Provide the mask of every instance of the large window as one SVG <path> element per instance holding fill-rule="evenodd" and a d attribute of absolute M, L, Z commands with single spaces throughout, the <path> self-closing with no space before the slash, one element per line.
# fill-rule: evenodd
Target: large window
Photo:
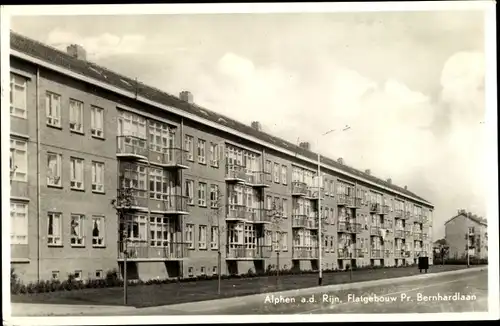
<path fill-rule="evenodd" d="M 207 249 L 207 226 L 205 225 L 199 225 L 198 240 L 198 245 L 199 249 Z"/>
<path fill-rule="evenodd" d="M 169 176 L 167 171 L 160 169 L 150 168 L 149 176 L 150 192 L 150 198 L 159 200 L 163 199 L 167 199 L 168 195 L 173 192 L 172 188 L 174 187 L 173 180 L 169 180 Z"/>
<path fill-rule="evenodd" d="M 120 222 L 120 231 L 127 240 L 134 242 L 145 242 L 147 239 L 147 216 L 143 215 L 132 215 L 126 217 L 126 220 Z"/>
<path fill-rule="evenodd" d="M 47 125 L 58 127 L 61 127 L 61 99 L 60 95 L 50 92 L 46 92 L 46 121 Z"/>
<path fill-rule="evenodd" d="M 78 214 L 71 214 L 70 233 L 70 242 L 72 246 L 84 246 L 85 244 L 84 240 L 85 238 L 85 226 L 84 219 L 85 219 L 84 215 Z"/>
<path fill-rule="evenodd" d="M 104 216 L 93 216 L 92 219 L 92 245 L 95 247 L 101 247 L 105 245 L 105 220 Z"/>
<path fill-rule="evenodd" d="M 27 79 L 21 76 L 10 73 L 10 114 L 17 117 L 22 118 L 27 118 Z"/>
<path fill-rule="evenodd" d="M 175 128 L 171 127 L 164 123 L 152 121 L 149 121 L 149 129 L 148 127 L 149 135 L 149 146 L 150 150 L 160 153 L 164 153 L 168 152 L 167 149 L 175 148 Z"/>
<path fill-rule="evenodd" d="M 129 188 L 142 190 L 146 190 L 146 167 L 142 165 L 139 165 L 127 163 L 121 163 L 120 170 L 121 173 L 120 178 L 121 187 L 125 188 Z"/>
<path fill-rule="evenodd" d="M 187 152 L 187 160 L 193 161 L 194 159 L 194 145 L 193 147 L 194 140 L 193 136 L 187 135 L 185 135 L 185 149 Z"/>
<path fill-rule="evenodd" d="M 97 192 L 104 192 L 104 163 L 92 161 L 92 191 Z"/>
<path fill-rule="evenodd" d="M 12 180 L 19 181 L 27 181 L 27 166 L 28 162 L 27 151 L 27 142 L 22 140 L 14 139 L 10 139 L 10 170 L 11 174 L 10 175 Z"/>
<path fill-rule="evenodd" d="M 84 176 L 83 159 L 71 157 L 70 160 L 70 185 L 71 189 L 75 189 L 82 190 L 84 189 Z"/>
<path fill-rule="evenodd" d="M 142 139 L 146 139 L 146 120 L 144 117 L 126 112 L 121 112 L 119 119 L 119 135 L 126 136 L 131 136 L 136 137 Z"/>
<path fill-rule="evenodd" d="M 28 207 L 27 203 L 13 202 L 11 201 L 10 205 L 11 223 L 11 244 L 28 244 Z"/>
<path fill-rule="evenodd" d="M 253 224 L 245 224 L 245 240 L 244 238 L 245 247 L 248 249 L 255 249 L 257 244 L 256 233 Z"/>
<path fill-rule="evenodd" d="M 62 186 L 61 175 L 61 162 L 62 158 L 61 154 L 51 153 L 49 152 L 47 155 L 48 160 L 47 163 L 47 185 L 56 186 Z"/>
<path fill-rule="evenodd" d="M 72 99 L 70 99 L 69 102 L 69 126 L 71 131 L 80 132 L 78 133 L 83 133 L 83 106 L 84 108 L 83 102 Z"/>
<path fill-rule="evenodd" d="M 150 245 L 153 246 L 163 247 L 167 246 L 173 237 L 171 233 L 171 226 L 169 222 L 168 218 L 151 216 L 149 225 L 150 229 L 149 228 L 150 234 Z"/>
<path fill-rule="evenodd" d="M 207 187 L 206 183 L 200 182 L 198 184 L 198 205 L 204 207 L 206 207 L 206 191 Z"/>
<path fill-rule="evenodd" d="M 243 244 L 243 224 L 233 224 L 229 226 L 228 225 L 229 237 L 229 247 L 232 248 L 236 248 L 238 244 L 239 245 Z"/>
<path fill-rule="evenodd" d="M 104 111 L 101 107 L 92 106 L 91 109 L 91 135 L 95 137 L 102 138 L 104 137 Z"/>
<path fill-rule="evenodd" d="M 48 244 L 51 245 L 62 245 L 62 222 L 61 224 L 62 214 L 60 213 L 55 212 L 52 212 L 48 213 L 48 221 L 47 236 Z"/>
<path fill-rule="evenodd" d="M 206 141 L 202 139 L 198 139 L 197 150 L 198 163 L 205 164 L 206 164 Z"/>

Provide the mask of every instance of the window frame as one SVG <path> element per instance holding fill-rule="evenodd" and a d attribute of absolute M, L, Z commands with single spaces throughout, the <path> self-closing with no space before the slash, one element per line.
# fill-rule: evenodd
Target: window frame
<path fill-rule="evenodd" d="M 104 183 L 105 173 L 105 162 L 93 161 L 91 163 L 92 185 L 92 191 L 96 193 L 104 193 L 105 191 Z M 99 165 L 101 168 L 101 172 L 99 173 L 100 175 L 101 183 L 97 183 L 98 175 L 98 169 Z"/>
<path fill-rule="evenodd" d="M 186 194 L 187 200 L 187 204 L 190 205 L 194 206 L 195 205 L 194 186 L 194 180 L 189 179 L 185 179 Z"/>
<path fill-rule="evenodd" d="M 23 119 L 27 119 L 27 94 L 28 78 L 12 72 L 10 72 L 10 114 L 11 116 Z M 13 105 L 16 101 L 16 91 L 13 90 L 17 88 L 22 88 L 22 94 L 24 102 L 24 107 L 17 107 Z M 22 114 L 16 114 L 16 111 L 22 112 Z M 19 80 L 23 80 L 23 83 L 19 83 Z M 17 82 L 16 79 L 19 79 Z"/>
<path fill-rule="evenodd" d="M 207 250 L 207 225 L 199 225 L 198 231 L 198 249 L 203 250 Z"/>
<path fill-rule="evenodd" d="M 69 128 L 71 132 L 82 134 L 84 133 L 84 103 L 81 101 L 71 98 L 69 100 Z M 75 109 L 79 107 L 79 114 L 76 114 Z"/>
<path fill-rule="evenodd" d="M 29 221 L 28 223 L 29 215 L 29 206 L 27 202 L 13 201 L 12 199 L 10 202 L 10 216 L 11 220 L 10 237 L 11 244 L 16 245 L 28 245 L 28 231 Z M 24 215 L 22 223 L 15 225 L 16 220 L 20 220 L 19 216 L 20 214 Z M 18 234 L 14 231 L 18 231 L 19 228 L 23 229 L 23 234 Z M 19 213 L 18 207 L 23 206 L 23 211 Z"/>
<path fill-rule="evenodd" d="M 61 113 L 61 95 L 50 91 L 46 91 L 45 105 L 46 117 L 46 125 L 51 127 L 62 128 Z M 56 110 L 58 112 L 52 112 Z"/>
<path fill-rule="evenodd" d="M 184 141 L 185 149 L 187 152 L 186 157 L 187 161 L 195 162 L 194 161 L 194 137 L 190 135 L 186 134 L 185 133 Z"/>
<path fill-rule="evenodd" d="M 85 220 L 85 215 L 83 214 L 75 213 L 71 213 L 70 216 L 70 243 L 71 247 L 85 247 L 86 243 L 85 242 L 85 229 L 86 225 Z M 78 220 L 78 224 L 75 229 L 77 228 L 81 234 L 73 234 L 73 224 L 75 220 L 76 219 Z"/>
<path fill-rule="evenodd" d="M 189 223 L 187 224 L 186 225 L 186 239 L 185 243 L 186 243 L 188 249 L 192 250 L 195 249 L 194 232 L 194 224 Z"/>
<path fill-rule="evenodd" d="M 197 162 L 200 164 L 206 165 L 206 142 L 204 139 L 198 138 L 197 145 Z"/>
<path fill-rule="evenodd" d="M 203 182 L 198 182 L 198 190 L 197 192 L 198 206 L 203 207 L 207 207 L 207 183 Z M 203 195 L 202 197 L 202 193 L 203 191 Z"/>
<path fill-rule="evenodd" d="M 105 247 L 106 245 L 106 220 L 104 215 L 92 215 L 92 247 L 97 248 Z M 95 221 L 98 220 L 102 220 L 102 222 L 98 223 L 97 222 L 99 234 L 98 236 L 94 236 L 94 229 Z"/>
<path fill-rule="evenodd" d="M 62 213 L 60 212 L 48 212 L 47 215 L 47 240 L 48 246 L 63 246 L 63 238 L 62 217 Z M 53 224 L 56 219 L 56 217 L 59 221 L 59 225 L 57 234 L 53 232 L 57 229 L 53 225 L 52 228 L 52 234 L 50 234 L 50 216 L 52 216 L 52 218 Z"/>
<path fill-rule="evenodd" d="M 10 137 L 10 154 L 9 158 L 10 162 L 11 180 L 21 182 L 28 182 L 28 163 L 29 165 L 28 156 L 28 141 L 16 138 Z M 17 145 L 22 144 L 21 147 Z M 21 169 L 18 168 L 21 166 Z M 24 153 L 25 154 L 19 154 Z"/>
<path fill-rule="evenodd" d="M 104 109 L 101 107 L 97 107 L 99 106 L 92 105 L 91 108 L 91 118 L 90 129 L 92 137 L 97 138 L 104 139 L 105 135 L 104 124 L 105 119 L 104 114 Z M 101 118 L 100 127 L 97 126 L 96 123 L 98 117 L 100 117 Z"/>
<path fill-rule="evenodd" d="M 84 163 L 84 159 L 76 157 L 71 156 L 70 159 L 70 189 L 73 190 L 77 190 L 81 191 L 85 190 L 85 174 L 84 170 L 85 168 Z M 81 165 L 81 180 L 78 180 L 77 171 L 77 163 Z M 78 186 L 79 181 L 81 184 L 81 186 Z"/>

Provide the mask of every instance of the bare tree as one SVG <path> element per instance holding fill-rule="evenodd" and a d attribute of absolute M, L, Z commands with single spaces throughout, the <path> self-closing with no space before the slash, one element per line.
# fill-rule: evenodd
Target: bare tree
<path fill-rule="evenodd" d="M 221 238 L 226 235 L 227 228 L 225 222 L 221 225 L 220 221 L 224 219 L 224 203 L 223 199 L 224 197 L 221 191 L 219 186 L 217 184 L 215 194 L 215 198 L 211 197 L 210 208 L 208 219 L 211 225 L 210 234 L 212 237 L 212 227 L 216 227 L 217 243 L 218 255 L 217 259 L 218 269 L 218 293 L 220 296 L 221 288 L 221 273 L 222 263 L 221 242 Z"/>
<path fill-rule="evenodd" d="M 278 283 L 279 277 L 279 273 L 280 267 L 279 258 L 281 249 L 280 245 L 283 239 L 282 219 L 283 215 L 283 206 L 280 202 L 276 202 L 274 199 L 271 206 L 271 209 L 267 211 L 267 215 L 269 218 L 271 229 L 270 231 L 275 232 L 276 237 L 271 236 L 272 251 L 277 252 L 277 262 L 276 266 L 277 280 Z"/>

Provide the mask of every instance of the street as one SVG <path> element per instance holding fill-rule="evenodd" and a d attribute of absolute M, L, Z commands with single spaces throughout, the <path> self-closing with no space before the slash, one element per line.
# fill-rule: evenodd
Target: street
<path fill-rule="evenodd" d="M 193 311 L 187 312 L 164 307 L 138 309 L 129 314 L 138 315 L 181 315 L 185 314 L 194 315 L 270 314 L 310 314 L 353 313 L 357 314 L 376 313 L 431 313 L 454 312 L 487 312 L 488 304 L 487 271 L 474 271 L 474 272 L 458 275 L 445 275 L 428 279 L 410 281 L 393 285 L 376 286 L 359 289 L 314 294 L 314 302 L 310 302 L 312 295 L 289 297 L 272 297 L 272 293 L 261 303 L 247 303 L 234 307 L 225 308 L 214 304 L 213 310 Z M 323 303 L 323 297 L 328 301 Z"/>

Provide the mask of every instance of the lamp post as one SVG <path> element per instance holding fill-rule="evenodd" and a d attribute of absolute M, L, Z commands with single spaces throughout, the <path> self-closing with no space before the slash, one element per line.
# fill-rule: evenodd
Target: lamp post
<path fill-rule="evenodd" d="M 319 146 L 320 138 L 318 138 L 317 143 L 317 148 L 318 153 L 317 156 L 317 169 L 318 203 L 318 239 L 319 261 L 319 274 L 318 283 L 320 287 L 322 284 L 322 240 L 322 227 L 321 204 L 321 187 L 322 183 L 321 172 L 321 155 L 319 151 Z M 333 129 L 326 132 L 320 136 L 324 136 L 337 130 Z M 351 128 L 347 125 L 340 131 L 345 131 Z"/>

